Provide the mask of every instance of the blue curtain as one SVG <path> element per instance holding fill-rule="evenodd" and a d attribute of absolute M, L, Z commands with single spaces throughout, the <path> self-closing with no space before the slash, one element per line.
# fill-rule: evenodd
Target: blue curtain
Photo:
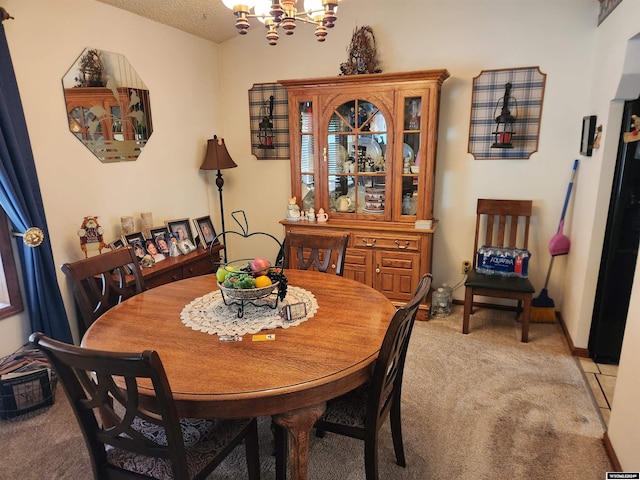
<path fill-rule="evenodd" d="M 45 233 L 45 239 L 39 247 L 29 248 L 20 240 L 18 250 L 21 259 L 27 306 L 33 331 L 40 331 L 53 338 L 69 343 L 73 342 L 66 313 L 57 281 L 56 273 L 36 170 L 23 110 L 5 33 L 4 26 L 0 25 L 0 202 L 15 230 L 23 233 L 31 226 L 39 227 Z"/>

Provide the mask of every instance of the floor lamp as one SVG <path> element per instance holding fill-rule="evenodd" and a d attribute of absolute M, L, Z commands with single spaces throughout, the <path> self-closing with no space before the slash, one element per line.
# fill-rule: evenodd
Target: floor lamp
<path fill-rule="evenodd" d="M 223 139 L 219 139 L 215 134 L 213 139 L 208 140 L 206 154 L 200 170 L 217 170 L 216 182 L 219 192 L 220 209 L 221 217 L 224 257 L 224 261 L 228 263 L 227 252 L 227 248 L 225 234 L 225 227 L 222 189 L 224 184 L 221 170 L 237 167 L 237 165 L 231 158 L 226 147 Z"/>

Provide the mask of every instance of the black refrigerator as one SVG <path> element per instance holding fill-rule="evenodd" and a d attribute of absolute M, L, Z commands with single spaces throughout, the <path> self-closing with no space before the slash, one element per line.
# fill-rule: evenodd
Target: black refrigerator
<path fill-rule="evenodd" d="M 596 362 L 614 364 L 619 362 L 640 239 L 640 133 L 628 135 L 633 129 L 634 120 L 631 115 L 640 116 L 640 100 L 625 102 L 622 124 L 622 131 L 619 143 L 600 267 L 588 347 L 590 355 Z"/>

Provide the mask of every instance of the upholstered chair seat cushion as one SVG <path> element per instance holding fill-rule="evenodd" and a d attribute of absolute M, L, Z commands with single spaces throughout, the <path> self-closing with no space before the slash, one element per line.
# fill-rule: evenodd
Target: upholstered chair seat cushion
<path fill-rule="evenodd" d="M 327 408 L 324 414 L 320 421 L 324 421 L 356 428 L 364 429 L 370 381 L 363 385 L 341 396 L 335 398 L 327 402 Z"/>
<path fill-rule="evenodd" d="M 180 424 L 184 441 L 189 474 L 189 478 L 193 478 L 200 471 L 236 436 L 249 424 L 251 420 L 216 420 L 194 419 L 181 419 Z M 107 449 L 107 457 L 109 463 L 120 468 L 138 473 L 161 480 L 173 478 L 171 463 L 168 459 L 159 458 L 141 455 L 122 449 L 112 447 Z M 136 417 L 132 423 L 132 428 L 144 435 L 149 440 L 161 446 L 167 446 L 166 434 L 163 427 L 140 418 Z"/>

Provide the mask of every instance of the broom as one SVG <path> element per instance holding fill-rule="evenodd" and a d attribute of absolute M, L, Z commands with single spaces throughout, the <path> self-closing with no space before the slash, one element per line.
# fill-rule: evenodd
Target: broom
<path fill-rule="evenodd" d="M 531 322 L 538 323 L 552 323 L 556 320 L 554 300 L 549 297 L 547 289 L 554 260 L 556 256 L 565 255 L 569 253 L 570 245 L 570 240 L 567 236 L 563 234 L 564 221 L 568 204 L 576 174 L 579 161 L 576 159 L 573 166 L 572 175 L 568 188 L 559 224 L 558 232 L 552 237 L 549 243 L 549 250 L 551 257 L 544 286 L 539 295 L 532 300 L 532 305 Z"/>

